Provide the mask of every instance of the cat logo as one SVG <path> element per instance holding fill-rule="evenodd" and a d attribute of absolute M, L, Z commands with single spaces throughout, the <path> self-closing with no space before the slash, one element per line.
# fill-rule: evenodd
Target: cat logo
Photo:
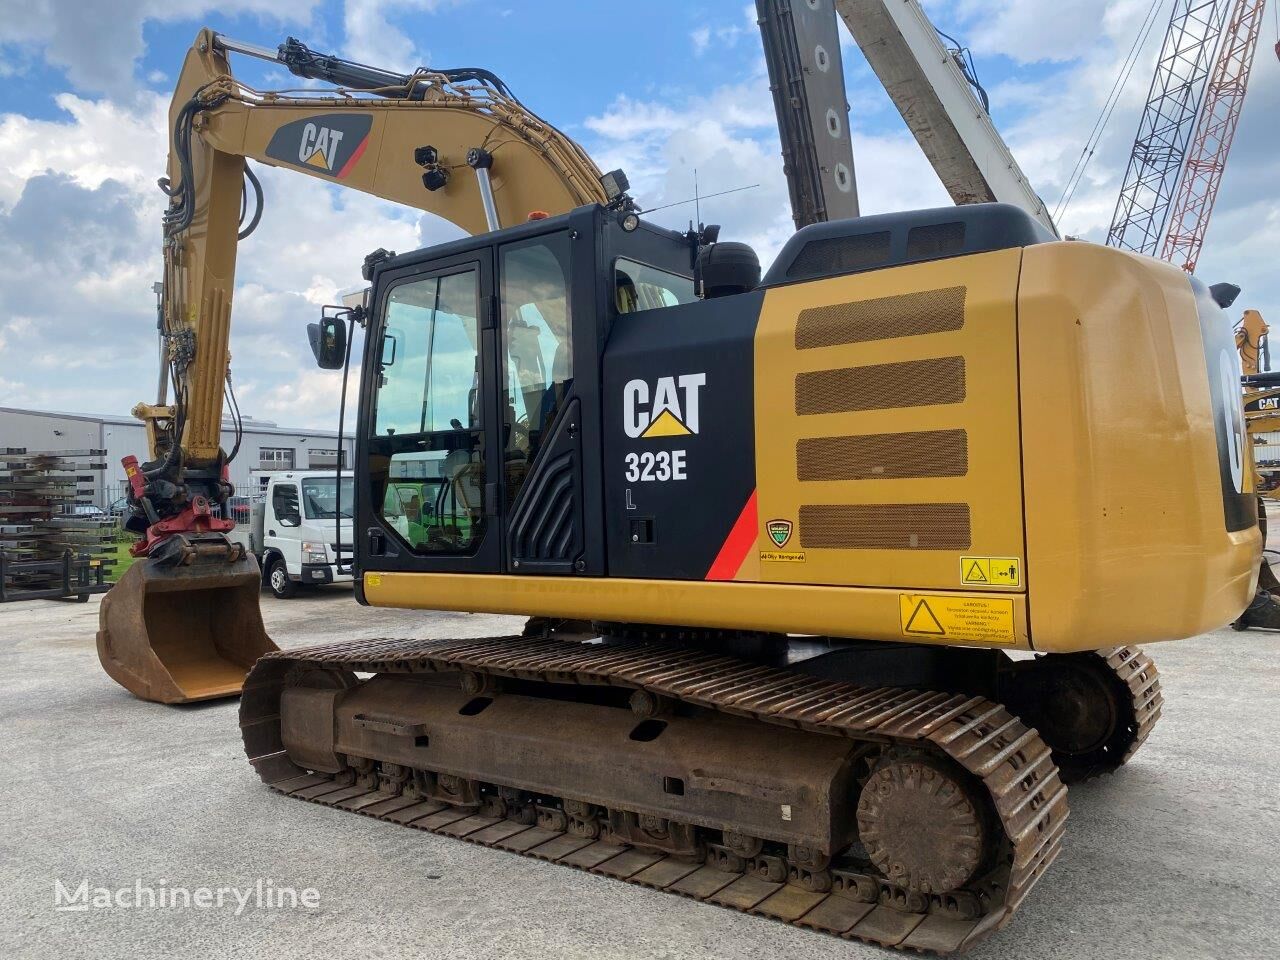
<path fill-rule="evenodd" d="M 303 128 L 298 156 L 300 162 L 321 168 L 327 171 L 332 171 L 339 146 L 344 136 L 343 130 L 335 130 L 308 122 Z"/>
<path fill-rule="evenodd" d="M 274 132 L 265 155 L 288 164 L 342 179 L 349 174 L 365 150 L 372 124 L 372 115 L 340 114 L 319 115 L 285 124 Z"/>
<path fill-rule="evenodd" d="M 671 377 L 659 377 L 651 390 L 649 381 L 638 379 L 628 381 L 623 392 L 624 431 L 630 439 L 687 436 L 699 433 L 699 409 L 700 389 L 706 382 L 705 372 Z"/>

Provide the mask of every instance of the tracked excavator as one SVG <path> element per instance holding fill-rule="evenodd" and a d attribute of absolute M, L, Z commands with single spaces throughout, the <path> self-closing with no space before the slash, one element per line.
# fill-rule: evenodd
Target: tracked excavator
<path fill-rule="evenodd" d="M 1265 548 L 1268 526 L 1266 499 L 1274 497 L 1274 474 L 1263 475 L 1257 468 L 1254 453 L 1264 434 L 1274 432 L 1280 422 L 1280 374 L 1269 371 L 1269 326 L 1257 309 L 1246 309 L 1235 329 L 1235 340 L 1243 371 L 1242 381 L 1249 455 L 1248 467 L 1259 490 L 1258 505 L 1259 524 Z M 1254 599 L 1232 625 L 1236 630 L 1259 629 L 1280 629 L 1280 582 L 1264 552 L 1260 568 L 1258 589 Z M 1239 289 L 1231 286 L 1233 293 Z"/>
<path fill-rule="evenodd" d="M 646 222 L 624 190 L 481 71 L 396 76 L 286 46 L 266 52 L 203 31 L 189 56 L 173 112 L 166 321 L 179 402 L 154 415 L 156 446 L 137 487 L 150 553 L 103 613 L 104 662 L 165 643 L 262 654 L 244 681 L 239 720 L 246 753 L 261 779 L 280 795 L 455 837 L 873 944 L 944 953 L 966 948 L 1005 924 L 1062 849 L 1069 783 L 1116 770 L 1143 744 L 1162 710 L 1158 671 L 1136 644 L 1185 638 L 1229 623 L 1254 595 L 1260 549 L 1232 329 L 1208 288 L 1172 266 L 1121 251 L 1057 239 L 1029 213 L 988 203 L 817 223 L 796 232 L 763 276 L 751 250 L 702 227 L 681 233 Z M 436 211 L 478 235 L 422 250 L 368 257 L 363 303 L 324 315 L 309 333 L 321 368 L 349 369 L 355 326 L 362 326 L 351 550 L 361 604 L 528 616 L 523 634 L 450 640 L 370 639 L 289 651 L 270 650 L 250 597 L 222 583 L 238 563 L 202 505 L 222 492 L 219 452 L 194 455 L 196 430 L 217 431 L 245 155 Z M 257 54 L 364 93 L 322 94 L 307 104 L 252 94 L 229 78 L 230 50 Z M 419 485 L 418 522 L 403 525 L 386 492 Z M 112 673 L 139 695 L 165 700 L 159 687 L 136 682 L 143 671 Z"/>

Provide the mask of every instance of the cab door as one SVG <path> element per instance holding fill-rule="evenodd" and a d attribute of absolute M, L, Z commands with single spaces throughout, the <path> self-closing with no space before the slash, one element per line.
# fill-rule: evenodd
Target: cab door
<path fill-rule="evenodd" d="M 472 573 L 499 572 L 502 564 L 501 532 L 498 523 L 501 446 L 498 438 L 496 336 L 494 326 L 492 256 L 488 247 L 442 259 L 409 265 L 379 276 L 371 341 L 366 345 L 360 457 L 368 467 L 358 506 L 364 535 L 359 545 L 361 569 Z"/>
<path fill-rule="evenodd" d="M 302 522 L 298 485 L 292 481 L 280 481 L 271 486 L 271 494 L 265 506 L 263 549 L 276 551 L 284 558 L 287 570 L 294 575 L 300 573 L 302 563 L 301 546 L 302 538 L 297 534 Z"/>
<path fill-rule="evenodd" d="M 598 435 L 598 339 L 590 298 L 595 291 L 588 231 L 562 228 L 505 242 L 497 247 L 499 398 L 503 471 L 501 495 L 506 571 L 521 575 L 598 573 L 603 550 L 588 530 L 583 435 Z"/>

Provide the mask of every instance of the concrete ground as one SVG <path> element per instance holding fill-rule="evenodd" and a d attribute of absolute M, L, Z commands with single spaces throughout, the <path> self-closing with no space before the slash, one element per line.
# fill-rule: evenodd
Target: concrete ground
<path fill-rule="evenodd" d="M 257 780 L 241 753 L 234 701 L 174 708 L 134 700 L 100 670 L 94 649 L 98 598 L 86 605 L 36 602 L 0 606 L 0 719 L 9 745 L 0 755 L 0 957 L 262 957 L 637 958 L 836 958 L 889 956 L 888 952 L 547 864 L 275 796 Z M 970 955 L 984 958 L 1270 958 L 1280 955 L 1278 856 L 1280 849 L 1280 635 L 1220 632 L 1152 649 L 1166 685 L 1165 715 L 1136 759 L 1116 776 L 1073 789 L 1065 851 L 1007 928 Z M 444 636 L 508 631 L 519 622 L 500 617 L 372 611 L 357 607 L 349 590 L 335 588 L 287 602 L 262 598 L 268 630 L 282 647 L 362 636 Z M 258 881 L 319 891 L 315 910 L 246 909 L 238 916 L 230 896 L 221 909 L 96 909 L 85 912 L 54 911 L 55 880 L 73 890 L 84 879 L 92 887 L 251 887 Z"/>

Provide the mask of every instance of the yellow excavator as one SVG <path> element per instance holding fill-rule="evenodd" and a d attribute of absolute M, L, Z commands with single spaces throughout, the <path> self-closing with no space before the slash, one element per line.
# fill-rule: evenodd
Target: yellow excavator
<path fill-rule="evenodd" d="M 795 233 L 764 275 L 752 250 L 700 225 L 682 234 L 645 221 L 619 173 L 606 175 L 485 71 L 423 71 L 404 77 L 313 53 L 294 41 L 267 51 L 202 31 L 188 59 L 173 106 L 164 320 L 175 402 L 140 411 L 153 426 L 150 459 L 137 467 L 134 519 L 146 552 L 104 604 L 98 649 L 110 674 L 139 696 L 169 701 L 235 693 L 246 669 L 239 718 L 247 757 L 276 793 L 516 852 L 873 944 L 945 953 L 966 948 L 1005 924 L 1062 848 L 1069 782 L 1116 770 L 1141 746 L 1161 713 L 1159 673 L 1137 644 L 1191 637 L 1231 622 L 1255 594 L 1261 545 L 1246 453 L 1238 355 L 1217 293 L 1168 264 L 1091 244 L 1059 241 L 1025 210 L 997 203 L 818 222 Z M 364 327 L 352 503 L 355 598 L 364 605 L 524 614 L 523 634 L 451 640 L 376 639 L 274 651 L 257 615 L 256 566 L 231 546 L 211 506 L 229 492 L 217 439 L 246 156 L 437 212 L 477 235 L 399 256 L 379 249 L 363 265 L 369 289 L 360 306 L 325 313 L 308 332 L 320 367 L 348 370 L 355 325 Z M 253 93 L 230 76 L 229 51 L 263 56 L 344 88 L 295 97 Z M 422 490 L 413 526 L 390 514 L 388 489 Z"/>
<path fill-rule="evenodd" d="M 1249 450 L 1248 465 L 1259 493 L 1258 504 L 1259 524 L 1265 548 L 1268 526 L 1266 500 L 1274 497 L 1276 479 L 1274 468 L 1260 470 L 1256 456 L 1257 444 L 1262 443 L 1262 434 L 1274 432 L 1280 419 L 1280 375 L 1269 371 L 1269 326 L 1257 309 L 1245 309 L 1235 328 L 1235 340 L 1243 372 L 1244 407 Z M 1280 582 L 1264 554 L 1261 564 L 1258 588 L 1255 598 L 1232 625 L 1237 631 L 1254 628 L 1280 629 Z"/>

